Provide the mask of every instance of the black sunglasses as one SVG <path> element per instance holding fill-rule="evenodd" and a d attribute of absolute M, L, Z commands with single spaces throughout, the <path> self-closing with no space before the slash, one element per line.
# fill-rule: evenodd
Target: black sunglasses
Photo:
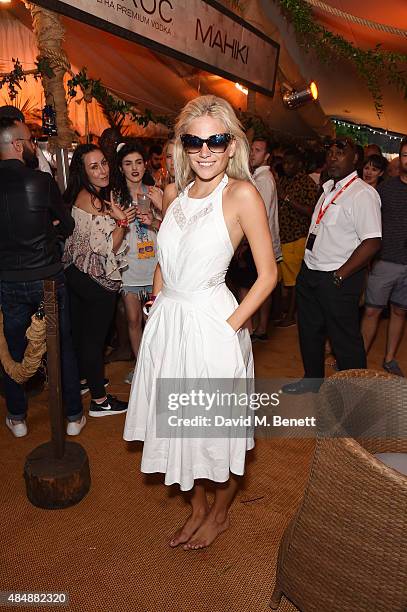
<path fill-rule="evenodd" d="M 184 151 L 191 154 L 200 152 L 205 143 L 210 151 L 213 153 L 224 153 L 233 138 L 233 135 L 229 133 L 223 133 L 212 135 L 208 139 L 203 139 L 197 136 L 189 134 L 184 134 L 180 136 Z"/>

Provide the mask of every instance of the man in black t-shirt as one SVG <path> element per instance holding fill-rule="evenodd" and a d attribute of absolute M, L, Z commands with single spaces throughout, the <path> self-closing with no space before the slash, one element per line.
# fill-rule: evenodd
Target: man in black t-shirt
<path fill-rule="evenodd" d="M 399 160 L 400 174 L 382 183 L 378 188 L 382 203 L 382 248 L 379 259 L 375 264 L 369 276 L 366 292 L 366 308 L 362 323 L 362 330 L 366 351 L 368 352 L 376 335 L 380 314 L 390 300 L 390 317 L 387 334 L 386 351 L 383 364 L 384 370 L 403 377 L 403 373 L 395 358 L 403 333 L 407 308 L 407 137 L 401 142 Z"/>

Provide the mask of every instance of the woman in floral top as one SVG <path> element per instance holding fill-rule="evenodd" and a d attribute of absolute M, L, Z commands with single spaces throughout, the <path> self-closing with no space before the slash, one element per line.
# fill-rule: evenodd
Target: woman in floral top
<path fill-rule="evenodd" d="M 81 375 L 82 392 L 90 391 L 92 398 L 89 411 L 89 416 L 102 416 L 124 412 L 127 408 L 127 403 L 105 393 L 104 364 L 104 344 L 115 311 L 116 293 L 121 287 L 121 276 L 120 269 L 125 266 L 124 252 L 127 246 L 125 235 L 130 222 L 136 217 L 133 209 L 123 210 L 112 201 L 108 201 L 109 165 L 103 153 L 97 146 L 88 144 L 77 147 L 72 158 L 68 186 L 64 196 L 65 201 L 72 207 L 72 215 L 75 221 L 75 230 L 66 242 L 63 260 L 65 266 L 71 304 L 72 332 Z"/>

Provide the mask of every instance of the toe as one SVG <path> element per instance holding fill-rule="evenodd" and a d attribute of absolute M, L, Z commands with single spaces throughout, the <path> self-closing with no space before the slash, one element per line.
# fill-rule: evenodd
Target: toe
<path fill-rule="evenodd" d="M 169 544 L 171 547 L 175 547 L 182 543 L 186 541 L 186 538 L 183 538 L 182 535 L 183 535 L 182 532 L 177 532 L 170 542 Z"/>

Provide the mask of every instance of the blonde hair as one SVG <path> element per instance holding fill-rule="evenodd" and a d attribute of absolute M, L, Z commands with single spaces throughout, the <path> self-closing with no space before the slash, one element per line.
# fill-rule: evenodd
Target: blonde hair
<path fill-rule="evenodd" d="M 174 135 L 170 135 L 168 139 L 165 143 L 163 147 L 163 153 L 165 154 L 166 151 L 169 145 L 174 144 L 175 144 L 175 137 Z"/>
<path fill-rule="evenodd" d="M 168 147 L 171 145 L 175 145 L 175 137 L 172 132 L 168 139 L 165 143 L 163 147 L 163 153 L 164 159 L 167 155 Z M 175 178 L 171 176 L 168 170 L 167 163 L 165 160 L 166 170 L 167 168 L 167 173 L 164 185 L 166 186 L 167 185 L 175 182 Z M 175 170 L 175 165 L 174 167 L 174 172 Z M 172 161 L 175 161 L 175 157 L 174 160 Z"/>
<path fill-rule="evenodd" d="M 204 116 L 208 116 L 221 121 L 225 127 L 225 131 L 232 134 L 236 142 L 235 154 L 229 160 L 226 170 L 228 176 L 235 179 L 252 181 L 249 165 L 249 144 L 242 127 L 231 105 L 225 99 L 210 95 L 198 97 L 188 102 L 180 113 L 175 126 L 175 145 L 174 152 L 175 182 L 178 193 L 182 192 L 195 176 L 190 166 L 188 155 L 184 150 L 180 138 L 181 134 L 188 133 L 188 126 L 193 120 Z"/>

